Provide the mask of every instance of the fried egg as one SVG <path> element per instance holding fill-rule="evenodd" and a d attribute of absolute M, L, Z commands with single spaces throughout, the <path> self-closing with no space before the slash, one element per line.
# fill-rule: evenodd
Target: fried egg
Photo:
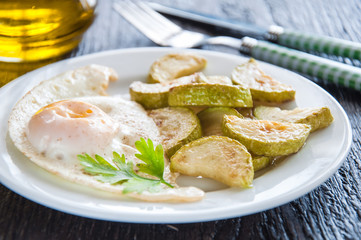
<path fill-rule="evenodd" d="M 138 162 L 134 155 L 137 151 L 133 143 L 142 137 L 146 139 L 152 139 L 155 145 L 160 143 L 160 137 L 158 129 L 141 105 L 118 96 L 104 96 L 109 82 L 117 78 L 116 73 L 110 68 L 97 65 L 91 65 L 64 73 L 54 78 L 41 83 L 30 91 L 15 105 L 9 119 L 9 134 L 16 147 L 34 163 L 50 172 L 70 181 L 111 192 L 122 193 L 123 187 L 118 184 L 110 184 L 97 181 L 93 176 L 84 173 L 77 157 L 78 154 L 100 155 L 110 160 L 114 151 L 125 155 L 127 159 Z M 166 188 L 162 191 L 155 193 L 148 192 L 127 194 L 127 196 L 148 201 L 169 201 L 184 202 L 201 200 L 204 195 L 203 191 L 194 187 L 177 187 L 172 189 Z M 164 178 L 175 185 L 176 175 L 170 172 L 167 161 Z"/>
<path fill-rule="evenodd" d="M 69 161 L 80 152 L 92 155 L 100 152 L 104 153 L 106 148 L 112 144 L 112 139 L 115 138 L 119 128 L 117 123 L 112 118 L 99 108 L 85 102 L 73 100 L 63 100 L 58 102 L 53 103 L 42 108 L 32 116 L 29 122 L 27 134 L 28 139 L 38 152 L 47 157 L 54 159 Z"/>

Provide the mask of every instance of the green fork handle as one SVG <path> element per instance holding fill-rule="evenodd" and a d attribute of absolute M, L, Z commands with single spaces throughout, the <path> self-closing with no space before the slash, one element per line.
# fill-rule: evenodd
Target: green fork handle
<path fill-rule="evenodd" d="M 279 26 L 270 26 L 267 36 L 267 39 L 281 45 L 307 52 L 314 52 L 325 53 L 330 55 L 334 55 L 354 59 L 361 60 L 361 43 L 353 42 L 341 39 L 334 38 L 315 34 L 308 33 L 285 29 Z"/>
<path fill-rule="evenodd" d="M 279 45 L 247 37 L 243 37 L 241 45 L 241 52 L 245 53 L 257 59 L 267 62 L 292 70 L 329 81 L 336 84 L 354 89 L 360 91 L 361 89 L 361 68 L 359 68 L 348 65 L 306 53 L 300 51 L 279 46 Z"/>

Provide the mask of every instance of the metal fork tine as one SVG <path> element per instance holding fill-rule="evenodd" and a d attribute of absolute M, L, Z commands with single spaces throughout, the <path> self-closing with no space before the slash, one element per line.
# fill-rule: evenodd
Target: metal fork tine
<path fill-rule="evenodd" d="M 139 3 L 135 4 L 128 0 L 114 3 L 114 9 L 120 13 L 123 17 L 136 27 L 145 35 L 154 42 L 162 46 L 168 46 L 185 48 L 189 48 L 197 46 L 204 44 L 208 36 L 201 33 L 184 30 L 180 27 L 170 21 L 156 12 L 152 9 L 145 3 Z"/>
<path fill-rule="evenodd" d="M 114 7 L 122 16 L 136 27 L 149 38 L 158 43 L 159 39 L 152 29 L 148 28 L 146 25 L 138 20 L 142 18 L 136 17 L 137 13 L 133 13 L 132 9 L 126 4 L 125 5 L 123 1 L 122 3 L 114 3 Z"/>
<path fill-rule="evenodd" d="M 174 24 L 170 22 L 172 24 L 165 24 L 165 22 L 169 22 L 168 20 L 164 21 L 157 18 L 152 14 L 153 9 L 146 10 L 148 6 L 144 7 L 137 6 L 137 5 L 129 1 L 125 1 L 120 3 L 114 3 L 114 8 L 125 17 L 128 21 L 134 25 L 149 38 L 158 44 L 163 42 L 163 40 L 172 35 L 182 30 L 181 28 Z"/>
<path fill-rule="evenodd" d="M 139 2 L 138 5 L 151 16 L 154 18 L 152 19 L 157 19 L 159 24 L 165 27 L 170 31 L 174 32 L 178 32 L 182 30 L 181 28 L 163 16 L 157 12 L 155 11 L 146 4 L 142 2 Z"/>
<path fill-rule="evenodd" d="M 157 19 L 152 16 L 146 11 L 138 5 L 135 4 L 131 2 L 128 1 L 124 3 L 126 3 L 128 8 L 132 11 L 132 15 L 133 13 L 138 21 L 140 22 L 148 28 L 152 29 L 153 31 L 154 32 L 161 35 L 165 35 L 174 34 L 174 32 L 169 29 Z"/>

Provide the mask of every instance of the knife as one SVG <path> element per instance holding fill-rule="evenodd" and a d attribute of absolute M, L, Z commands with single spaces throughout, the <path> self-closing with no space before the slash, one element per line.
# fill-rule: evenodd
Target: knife
<path fill-rule="evenodd" d="M 354 59 L 361 60 L 361 43 L 354 42 L 336 38 L 297 31 L 286 29 L 280 26 L 272 25 L 267 29 L 254 25 L 241 22 L 236 22 L 211 16 L 170 7 L 155 3 L 148 3 L 153 9 L 161 13 L 193 21 L 215 26 L 234 31 L 238 31 L 245 36 L 253 37 L 254 38 L 267 40 L 284 46 L 308 52 L 316 52 L 339 56 Z"/>

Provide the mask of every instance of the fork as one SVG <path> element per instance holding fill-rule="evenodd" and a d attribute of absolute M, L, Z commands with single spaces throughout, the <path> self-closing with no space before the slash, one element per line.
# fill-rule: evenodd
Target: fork
<path fill-rule="evenodd" d="M 246 37 L 241 39 L 225 36 L 219 36 L 213 37 L 197 32 L 185 30 L 172 22 L 142 2 L 121 1 L 113 4 L 114 9 L 150 39 L 158 45 L 163 46 L 181 48 L 193 48 L 208 44 L 215 45 L 223 45 L 234 48 L 252 57 L 292 70 L 311 76 L 317 77 L 339 85 L 349 87 L 356 90 L 361 90 L 361 69 L 359 68 L 333 61 L 299 51 L 279 46 L 275 44 Z"/>

